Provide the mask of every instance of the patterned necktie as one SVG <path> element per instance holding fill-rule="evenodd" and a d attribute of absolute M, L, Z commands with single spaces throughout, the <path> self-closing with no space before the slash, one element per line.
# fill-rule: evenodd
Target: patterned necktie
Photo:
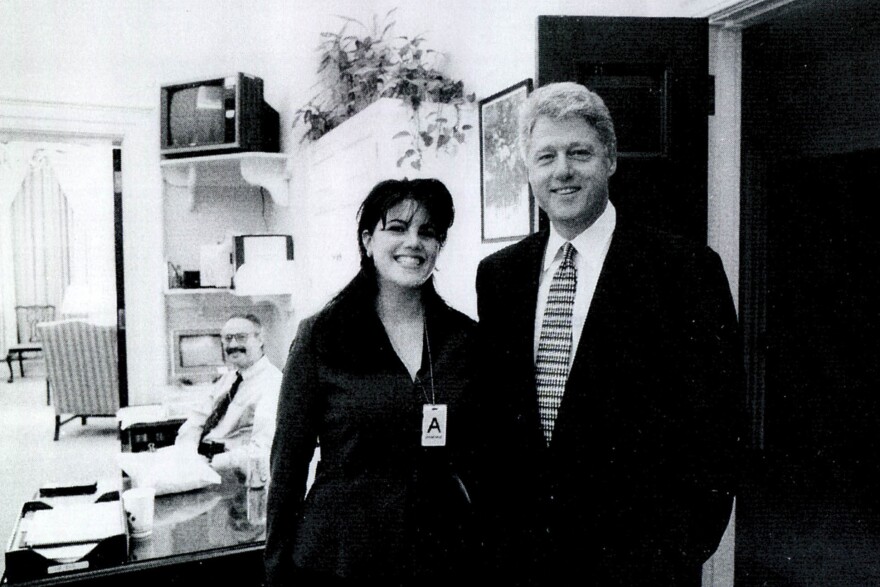
<path fill-rule="evenodd" d="M 239 386 L 242 381 L 242 376 L 240 372 L 237 372 L 237 376 L 229 390 L 220 400 L 215 406 L 212 412 L 207 419 L 204 424 L 200 440 L 204 440 L 205 436 L 213 430 L 225 415 L 228 408 L 238 390 Z"/>
<path fill-rule="evenodd" d="M 563 258 L 552 279 L 542 322 L 536 360 L 536 377 L 541 424 L 547 444 L 551 441 L 557 413 L 562 400 L 568 376 L 570 359 L 572 348 L 572 320 L 577 280 L 577 271 L 573 261 L 575 250 L 571 242 L 566 242 L 563 248 Z"/>

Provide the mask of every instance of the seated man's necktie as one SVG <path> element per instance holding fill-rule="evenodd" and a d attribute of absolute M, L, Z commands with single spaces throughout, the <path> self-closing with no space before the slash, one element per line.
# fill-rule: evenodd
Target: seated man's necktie
<path fill-rule="evenodd" d="M 242 376 L 240 372 L 237 372 L 237 376 L 228 392 L 222 396 L 220 400 L 215 406 L 212 412 L 207 419 L 204 424 L 200 440 L 204 440 L 205 436 L 213 430 L 219 423 L 225 415 L 228 408 L 238 390 L 239 386 L 242 381 Z"/>

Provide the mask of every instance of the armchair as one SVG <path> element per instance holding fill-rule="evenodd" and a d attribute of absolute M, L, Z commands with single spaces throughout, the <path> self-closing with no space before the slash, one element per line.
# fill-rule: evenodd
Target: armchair
<path fill-rule="evenodd" d="M 43 323 L 38 326 L 42 338 L 46 364 L 47 382 L 53 389 L 53 403 L 55 410 L 55 424 L 54 441 L 59 439 L 60 426 L 78 417 L 86 424 L 87 417 L 94 416 L 114 417 L 119 409 L 117 331 L 115 325 L 100 325 L 78 320 L 63 320 L 55 322 Z M 71 415 L 62 422 L 61 415 Z"/>
<path fill-rule="evenodd" d="M 7 349 L 6 360 L 10 375 L 7 382 L 11 384 L 14 380 L 14 375 L 12 362 L 15 354 L 17 355 L 21 377 L 24 377 L 24 355 L 28 353 L 35 353 L 39 356 L 42 350 L 39 332 L 36 327 L 37 323 L 55 320 L 55 307 L 51 305 L 28 305 L 24 306 L 15 306 L 18 342 Z"/>

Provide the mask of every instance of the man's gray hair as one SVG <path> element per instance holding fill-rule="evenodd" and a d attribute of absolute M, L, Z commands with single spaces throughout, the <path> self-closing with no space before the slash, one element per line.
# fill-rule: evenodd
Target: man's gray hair
<path fill-rule="evenodd" d="M 554 120 L 558 120 L 571 116 L 582 118 L 596 130 L 606 150 L 607 155 L 613 162 L 617 156 L 617 141 L 612 118 L 609 111 L 601 97 L 584 86 L 573 82 L 560 82 L 546 85 L 536 89 L 530 94 L 520 110 L 519 119 L 519 134 L 521 154 L 526 162 L 530 145 L 532 132 L 538 118 L 543 116 Z"/>

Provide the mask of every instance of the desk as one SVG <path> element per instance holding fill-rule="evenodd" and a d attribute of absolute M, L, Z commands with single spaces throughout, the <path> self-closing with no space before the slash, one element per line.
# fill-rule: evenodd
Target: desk
<path fill-rule="evenodd" d="M 239 473 L 224 473 L 221 484 L 194 491 L 157 497 L 153 534 L 147 538 L 130 540 L 128 561 L 122 565 L 87 571 L 81 571 L 25 582 L 9 583 L 4 576 L 1 584 L 16 587 L 68 585 L 96 587 L 134 587 L 142 585 L 153 587 L 207 585 L 211 587 L 230 584 L 230 578 L 234 577 L 236 586 L 260 586 L 264 577 L 262 557 L 265 537 L 265 490 L 248 490 Z"/>

